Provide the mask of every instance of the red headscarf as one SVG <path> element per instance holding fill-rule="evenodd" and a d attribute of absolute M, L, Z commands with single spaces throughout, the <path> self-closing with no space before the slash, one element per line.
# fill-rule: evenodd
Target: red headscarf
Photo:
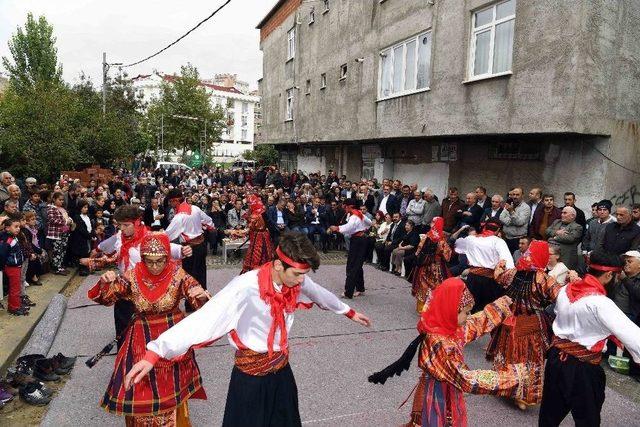
<path fill-rule="evenodd" d="M 137 219 L 133 221 L 134 227 L 134 231 L 133 235 L 127 237 L 121 231 L 121 246 L 118 258 L 120 260 L 123 262 L 125 271 L 129 269 L 130 265 L 130 259 L 129 252 L 131 248 L 139 245 L 147 233 L 147 229 L 145 225 L 142 224 L 141 219 Z"/>
<path fill-rule="evenodd" d="M 443 228 L 444 230 L 444 218 L 437 216 L 432 219 L 433 226 L 432 224 L 430 231 L 427 233 L 427 237 L 434 242 L 437 242 L 445 238 Z"/>
<path fill-rule="evenodd" d="M 454 337 L 458 329 L 458 313 L 462 307 L 470 304 L 474 300 L 469 299 L 469 295 L 464 295 L 465 291 L 469 293 L 464 282 L 459 278 L 453 277 L 445 280 L 432 292 L 432 298 L 426 311 L 421 314 L 421 318 L 418 324 L 418 330 L 422 333 L 429 333 L 443 335 L 449 337 Z"/>
<path fill-rule="evenodd" d="M 297 298 L 300 292 L 300 286 L 290 287 L 283 284 L 281 292 L 277 292 L 274 287 L 272 276 L 272 261 L 262 265 L 258 272 L 258 280 L 260 297 L 271 309 L 272 322 L 267 341 L 268 351 L 270 357 L 273 353 L 273 344 L 276 330 L 280 328 L 280 348 L 283 353 L 288 353 L 286 321 L 285 323 L 284 313 L 291 313 L 295 311 L 297 303 Z"/>
<path fill-rule="evenodd" d="M 521 271 L 542 270 L 546 268 L 549 261 L 549 245 L 547 241 L 532 240 L 528 249 L 517 261 L 516 268 Z"/>
<path fill-rule="evenodd" d="M 147 255 L 161 255 L 166 258 L 165 267 L 159 275 L 153 275 L 148 269 L 143 259 L 141 262 L 137 263 L 134 269 L 135 278 L 141 292 L 148 301 L 155 302 L 164 295 L 173 278 L 175 272 L 176 264 L 171 255 L 170 242 L 168 236 L 164 233 L 147 233 L 143 238 L 140 247 L 141 258 Z"/>
<path fill-rule="evenodd" d="M 252 194 L 249 198 L 248 203 L 251 216 L 252 215 L 260 215 L 266 211 L 265 207 L 260 197 L 255 194 Z"/>

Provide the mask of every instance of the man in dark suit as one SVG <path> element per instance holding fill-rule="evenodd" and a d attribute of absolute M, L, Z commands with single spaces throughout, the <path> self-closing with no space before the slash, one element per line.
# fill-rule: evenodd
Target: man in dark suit
<path fill-rule="evenodd" d="M 325 212 L 326 223 L 327 227 L 332 226 L 339 226 L 345 221 L 346 217 L 345 211 L 341 208 L 337 201 L 331 200 L 329 207 L 325 206 Z M 344 238 L 342 234 L 338 233 L 334 233 L 327 235 L 327 242 L 330 238 L 337 243 L 335 244 L 342 242 Z"/>
<path fill-rule="evenodd" d="M 279 241 L 280 234 L 286 230 L 288 226 L 288 218 L 285 207 L 286 200 L 282 196 L 275 205 L 269 207 L 267 211 L 267 226 L 270 232 L 274 244 L 276 247 Z"/>
<path fill-rule="evenodd" d="M 406 232 L 404 223 L 401 219 L 399 212 L 395 212 L 393 215 L 393 221 L 389 232 L 386 237 L 385 241 L 376 243 L 375 248 L 377 256 L 379 269 L 385 271 L 389 270 L 390 257 L 393 250 L 398 247 L 398 246 L 405 236 Z"/>
<path fill-rule="evenodd" d="M 457 216 L 459 221 L 459 226 L 469 225 L 479 232 L 480 226 L 480 222 L 485 211 L 477 203 L 477 199 L 475 193 L 468 193 L 466 196 L 466 207 L 457 212 Z"/>
<path fill-rule="evenodd" d="M 375 211 L 381 211 L 386 214 L 387 213 L 392 213 L 399 212 L 399 199 L 391 193 L 391 188 L 389 185 L 385 185 L 379 198 Z"/>
<path fill-rule="evenodd" d="M 309 239 L 314 243 L 314 235 L 319 235 L 322 246 L 323 253 L 327 253 L 327 233 L 326 231 L 329 225 L 327 219 L 326 207 L 320 203 L 320 199 L 316 196 L 310 205 L 307 205 L 305 209 L 305 225 Z"/>
<path fill-rule="evenodd" d="M 158 231 L 162 229 L 166 229 L 168 225 L 167 216 L 166 218 L 164 207 L 160 206 L 158 198 L 152 198 L 149 206 L 144 210 L 143 220 L 144 224 L 150 227 L 152 231 Z"/>
<path fill-rule="evenodd" d="M 484 213 L 482 217 L 481 222 L 486 222 L 491 219 L 495 219 L 499 220 L 500 215 L 503 210 L 503 197 L 498 194 L 494 194 L 491 199 L 491 204 L 489 208 L 485 209 Z"/>
<path fill-rule="evenodd" d="M 491 208 L 491 200 L 487 195 L 487 191 L 485 187 L 479 186 L 475 189 L 475 193 L 477 200 L 477 205 L 479 205 L 483 210 L 484 211 Z"/>

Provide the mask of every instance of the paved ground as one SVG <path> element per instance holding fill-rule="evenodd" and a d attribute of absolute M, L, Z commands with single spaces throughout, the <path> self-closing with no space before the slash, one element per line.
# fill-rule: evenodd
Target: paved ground
<path fill-rule="evenodd" d="M 315 426 L 355 425 L 376 426 L 395 426 L 406 422 L 411 403 L 397 409 L 415 385 L 418 374 L 415 364 L 410 372 L 395 378 L 382 387 L 368 384 L 365 377 L 396 359 L 415 335 L 416 319 L 407 281 L 365 266 L 367 296 L 353 301 L 353 307 L 366 313 L 375 321 L 372 329 L 366 329 L 343 318 L 317 309 L 297 312 L 291 340 L 291 364 L 295 373 L 300 395 L 300 407 L 303 424 Z M 108 356 L 90 371 L 84 364 L 87 356 L 92 355 L 111 339 L 113 334 L 112 309 L 99 306 L 72 308 L 91 303 L 84 296 L 93 277 L 89 279 L 69 300 L 67 313 L 51 352 L 82 355 L 69 380 L 52 403 L 42 425 L 51 426 L 83 425 L 90 426 L 123 425 L 122 419 L 104 412 L 97 406 L 109 379 L 114 358 Z M 205 401 L 191 401 L 190 406 L 194 426 L 215 426 L 221 423 L 233 357 L 230 346 L 221 340 L 214 346 L 196 351 L 209 399 Z M 503 400 L 489 396 L 467 396 L 470 425 L 537 426 L 537 408 L 522 413 Z M 640 425 L 640 406 L 613 390 L 608 389 L 603 412 L 602 426 L 625 426 Z M 344 266 L 325 265 L 312 277 L 336 293 L 341 292 L 344 279 Z M 217 290 L 238 273 L 238 267 L 210 270 L 209 275 L 209 289 Z M 482 340 L 466 348 L 467 363 L 473 367 L 486 367 L 481 351 L 487 340 Z M 569 418 L 563 425 L 574 425 Z"/>

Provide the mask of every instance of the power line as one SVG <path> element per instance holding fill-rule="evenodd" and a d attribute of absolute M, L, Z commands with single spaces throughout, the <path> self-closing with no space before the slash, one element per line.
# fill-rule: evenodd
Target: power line
<path fill-rule="evenodd" d="M 589 142 L 588 143 L 592 148 L 606 159 L 618 166 L 634 174 L 639 175 L 640 175 L 640 171 L 637 171 L 629 168 L 621 164 L 615 160 L 611 158 L 605 154 L 600 150 L 593 144 L 593 143 Z"/>
<path fill-rule="evenodd" d="M 148 60 L 158 55 L 171 47 L 176 44 L 207 21 L 210 19 L 231 2 L 231 0 L 227 0 L 226 2 L 219 7 L 212 13 L 209 16 L 202 20 L 196 25 L 180 37 L 171 43 L 160 50 L 149 56 L 136 62 L 124 65 L 120 68 L 130 67 L 139 64 Z"/>

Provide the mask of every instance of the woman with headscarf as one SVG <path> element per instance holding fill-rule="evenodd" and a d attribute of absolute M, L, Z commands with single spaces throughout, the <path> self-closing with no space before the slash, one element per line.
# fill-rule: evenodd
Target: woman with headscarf
<path fill-rule="evenodd" d="M 549 244 L 545 241 L 533 240 L 528 249 L 518 261 L 515 268 L 505 270 L 504 261 L 500 261 L 494 272 L 496 282 L 504 287 L 506 294 L 512 298 L 511 308 L 514 315 L 494 331 L 487 350 L 487 359 L 493 360 L 495 370 L 514 363 L 526 363 L 529 377 L 529 386 L 525 391 L 523 398 L 515 401 L 520 410 L 525 410 L 527 406 L 541 403 L 542 398 L 545 355 L 551 342 L 550 329 L 543 308 L 555 300 L 561 287 L 553 277 L 545 273 L 549 258 Z"/>
<path fill-rule="evenodd" d="M 445 220 L 441 217 L 434 217 L 432 221 L 430 230 L 421 240 L 416 251 L 416 266 L 411 274 L 412 284 L 412 294 L 416 299 L 416 311 L 419 313 L 423 311 L 424 306 L 428 304 L 432 291 L 444 280 L 451 276 L 447 267 L 446 263 L 450 260 L 452 253 L 451 249 L 446 240 L 443 229 Z"/>
<path fill-rule="evenodd" d="M 206 398 L 198 367 L 192 350 L 179 360 L 170 361 L 166 360 L 159 361 L 154 368 L 154 374 L 127 390 L 124 383 L 126 372 L 145 355 L 147 343 L 183 319 L 185 314 L 178 307 L 182 299 L 187 299 L 195 308 L 203 305 L 211 296 L 172 259 L 169 239 L 165 233 L 148 233 L 142 239 L 140 250 L 142 261 L 119 277 L 113 270 L 103 274 L 98 283 L 87 292 L 89 298 L 103 305 L 109 306 L 120 300 L 130 301 L 135 307 L 134 314 L 125 333 L 124 341 L 116 357 L 114 371 L 101 404 L 104 409 L 117 415 L 125 415 L 126 426 L 186 426 L 190 425 L 187 402 L 189 398 Z"/>
<path fill-rule="evenodd" d="M 472 370 L 465 363 L 463 350 L 465 345 L 493 329 L 512 314 L 510 308 L 512 301 L 507 295 L 487 305 L 484 310 L 473 315 L 469 314 L 474 304 L 473 297 L 460 278 L 448 278 L 434 290 L 429 304 L 422 313 L 417 327 L 420 334 L 411 344 L 399 360 L 383 370 L 370 376 L 369 381 L 373 383 L 385 383 L 387 379 L 394 375 L 400 375 L 403 370 L 407 370 L 419 346 L 419 366 L 422 372 L 415 391 L 409 426 L 439 427 L 450 426 L 463 427 L 467 426 L 467 415 L 463 393 L 499 395 L 513 398 L 520 396 L 527 380 L 524 365 L 520 364 L 507 366 L 499 370 Z"/>
<path fill-rule="evenodd" d="M 249 209 L 246 214 L 247 215 L 249 247 L 243 261 L 243 266 L 240 274 L 241 274 L 259 267 L 274 258 L 274 250 L 264 216 L 266 209 L 261 199 L 258 195 L 254 194 L 249 197 Z"/>

